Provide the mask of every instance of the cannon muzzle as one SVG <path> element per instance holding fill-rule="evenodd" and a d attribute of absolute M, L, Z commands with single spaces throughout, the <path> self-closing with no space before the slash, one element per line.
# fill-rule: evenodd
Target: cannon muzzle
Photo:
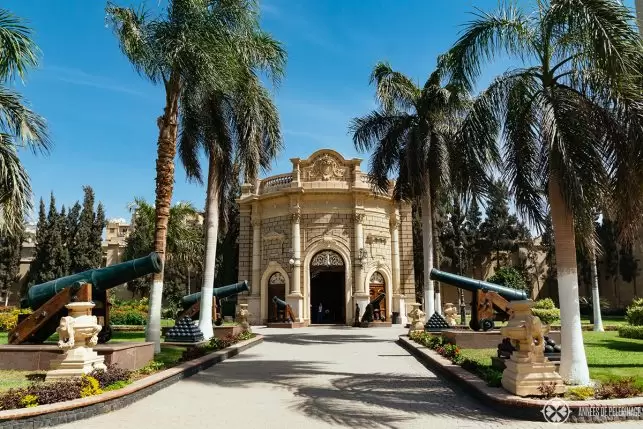
<path fill-rule="evenodd" d="M 477 290 L 488 291 L 492 291 L 497 293 L 501 296 L 509 301 L 522 300 L 528 299 L 527 294 L 523 291 L 513 289 L 503 286 L 479 280 L 469 278 L 442 271 L 433 268 L 430 273 L 430 279 L 435 280 L 476 293 Z"/>
<path fill-rule="evenodd" d="M 382 291 L 376 298 L 369 302 L 374 307 L 378 305 L 384 299 L 386 295 Z"/>
<path fill-rule="evenodd" d="M 288 304 L 277 296 L 273 296 L 272 302 L 276 304 L 278 308 L 286 308 Z"/>
<path fill-rule="evenodd" d="M 228 285 L 213 289 L 213 297 L 223 298 L 235 295 L 249 290 L 249 288 L 247 280 L 229 285 Z M 184 309 L 188 308 L 201 299 L 201 292 L 197 292 L 192 294 L 184 296 L 181 300 L 181 304 Z"/>
<path fill-rule="evenodd" d="M 25 308 L 29 307 L 34 310 L 38 308 L 62 290 L 70 287 L 75 283 L 79 282 L 92 284 L 92 292 L 98 294 L 114 287 L 152 273 L 161 273 L 163 264 L 160 256 L 153 251 L 150 255 L 140 258 L 101 268 L 90 270 L 53 280 L 48 282 L 33 286 L 28 290 L 27 294 L 21 301 L 21 307 Z"/>

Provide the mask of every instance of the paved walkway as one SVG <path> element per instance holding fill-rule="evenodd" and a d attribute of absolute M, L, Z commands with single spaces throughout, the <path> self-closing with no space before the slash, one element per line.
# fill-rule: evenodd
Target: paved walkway
<path fill-rule="evenodd" d="M 306 429 L 340 427 L 377 429 L 382 428 L 500 428 L 554 428 L 552 424 L 508 420 L 496 414 L 434 375 L 393 341 L 404 331 L 398 328 L 357 329 L 337 327 L 318 327 L 292 330 L 255 328 L 255 332 L 265 335 L 264 343 L 192 377 L 177 383 L 119 411 L 58 427 L 68 429 L 140 429 L 243 428 Z M 617 428 L 640 427 L 640 422 L 613 424 Z M 565 426 L 597 428 L 597 425 L 566 425 Z M 613 425 L 601 424 L 600 429 Z"/>

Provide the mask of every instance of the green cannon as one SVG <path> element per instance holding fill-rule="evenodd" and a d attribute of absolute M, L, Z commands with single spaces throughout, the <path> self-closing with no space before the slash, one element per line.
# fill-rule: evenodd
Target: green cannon
<path fill-rule="evenodd" d="M 83 299 L 91 299 L 96 305 L 93 312 L 103 327 L 99 340 L 102 344 L 111 338 L 111 330 L 109 326 L 109 309 L 110 305 L 107 298 L 107 291 L 114 287 L 144 276 L 149 274 L 161 272 L 163 264 L 160 256 L 153 252 L 148 256 L 102 268 L 89 270 L 57 279 L 31 287 L 21 301 L 21 308 L 30 308 L 35 311 L 30 315 L 24 315 L 9 336 L 9 344 L 21 344 L 26 342 L 41 343 L 47 339 L 55 330 L 58 325 L 60 317 L 67 315 L 65 305 L 80 298 L 75 295 L 79 290 L 79 285 L 88 284 L 92 285 L 87 295 Z"/>
<path fill-rule="evenodd" d="M 272 300 L 274 308 L 274 314 L 278 321 L 291 323 L 296 320 L 293 312 L 291 306 L 277 296 L 273 296 Z"/>
<path fill-rule="evenodd" d="M 380 302 L 386 297 L 385 293 L 380 293 L 379 295 L 367 304 L 362 319 L 362 323 L 369 323 L 375 321 L 375 313 L 379 313 L 379 308 Z"/>
<path fill-rule="evenodd" d="M 250 290 L 246 279 L 240 282 L 213 289 L 213 297 L 216 301 L 213 305 L 213 320 L 220 321 L 221 318 L 217 315 L 216 299 L 220 299 L 236 295 Z M 177 321 L 187 316 L 193 319 L 198 319 L 200 311 L 201 292 L 197 292 L 183 297 L 180 302 L 182 310 L 176 319 Z"/>
<path fill-rule="evenodd" d="M 524 300 L 528 299 L 527 294 L 523 291 L 513 289 L 500 285 L 457 275 L 441 271 L 433 268 L 430 273 L 430 279 L 435 280 L 472 292 L 472 300 L 471 304 L 472 312 L 471 320 L 469 326 L 476 331 L 481 330 L 486 331 L 494 328 L 494 321 L 505 321 L 509 319 L 508 305 L 508 301 Z"/>

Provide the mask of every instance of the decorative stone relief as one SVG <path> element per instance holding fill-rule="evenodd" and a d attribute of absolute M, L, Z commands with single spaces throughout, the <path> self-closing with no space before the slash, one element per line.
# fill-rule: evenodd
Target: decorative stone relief
<path fill-rule="evenodd" d="M 386 244 L 387 242 L 387 236 L 383 235 L 372 234 L 368 234 L 366 238 L 366 243 L 371 244 Z"/>
<path fill-rule="evenodd" d="M 323 154 L 314 161 L 312 166 L 309 170 L 308 175 L 308 180 L 319 180 L 326 181 L 344 179 L 346 172 L 346 167 L 341 166 L 341 162 L 329 154 Z"/>
<path fill-rule="evenodd" d="M 272 274 L 269 280 L 269 284 L 276 284 L 280 285 L 285 284 L 285 279 L 281 272 L 274 272 L 276 273 Z"/>
<path fill-rule="evenodd" d="M 358 223 L 363 223 L 363 222 L 365 218 L 365 214 L 363 213 L 355 213 L 354 218 L 355 222 Z"/>
<path fill-rule="evenodd" d="M 380 272 L 376 271 L 371 276 L 369 281 L 370 283 L 379 284 L 384 284 L 385 282 L 383 275 Z"/>
<path fill-rule="evenodd" d="M 320 252 L 313 257 L 311 262 L 311 266 L 343 266 L 344 262 L 341 256 L 335 252 L 331 250 L 327 250 Z"/>
<path fill-rule="evenodd" d="M 275 231 L 271 231 L 263 236 L 264 248 L 264 255 L 269 259 L 277 259 L 283 255 L 283 243 L 285 239 L 285 235 Z"/>

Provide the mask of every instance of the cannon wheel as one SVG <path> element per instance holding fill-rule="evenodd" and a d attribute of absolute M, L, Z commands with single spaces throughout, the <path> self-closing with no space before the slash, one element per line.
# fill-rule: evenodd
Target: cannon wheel
<path fill-rule="evenodd" d="M 108 342 L 112 337 L 113 331 L 110 324 L 105 326 L 104 325 L 98 335 L 98 343 L 100 344 L 104 344 Z"/>
<path fill-rule="evenodd" d="M 487 331 L 493 329 L 495 326 L 494 321 L 490 319 L 483 319 L 479 321 L 479 324 L 483 331 Z"/>

